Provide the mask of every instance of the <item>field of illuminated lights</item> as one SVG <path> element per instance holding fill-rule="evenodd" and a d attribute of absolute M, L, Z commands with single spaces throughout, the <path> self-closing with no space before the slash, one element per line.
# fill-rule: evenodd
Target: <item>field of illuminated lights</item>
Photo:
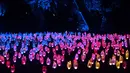
<path fill-rule="evenodd" d="M 108 68 L 111 66 L 117 70 L 122 69 L 124 70 L 128 68 L 129 51 L 130 35 L 130 34 L 116 34 L 118 33 L 110 34 L 95 34 L 83 32 L 84 33 L 78 32 L 66 32 L 62 33 L 52 32 L 46 32 L 42 33 L 1 33 L 0 36 L 0 66 L 2 65 L 6 66 L 8 70 L 10 70 L 11 73 L 15 73 L 17 70 L 17 66 L 15 65 L 19 64 L 19 66 L 23 65 L 24 66 L 28 65 L 28 63 L 32 62 L 40 65 L 41 67 L 40 69 L 42 73 L 49 73 L 48 70 L 48 68 L 56 69 L 62 67 L 62 66 L 69 70 L 76 70 L 80 67 L 81 61 L 89 70 L 89 68 L 92 69 L 100 70 L 104 65 L 108 65 L 107 69 Z"/>

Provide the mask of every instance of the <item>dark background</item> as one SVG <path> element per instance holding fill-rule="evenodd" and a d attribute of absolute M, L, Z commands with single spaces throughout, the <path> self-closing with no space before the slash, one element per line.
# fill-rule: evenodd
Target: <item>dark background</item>
<path fill-rule="evenodd" d="M 30 6 L 22 0 L 16 1 L 18 0 L 4 0 L 0 2 L 3 3 L 4 3 L 7 9 L 7 10 L 5 13 L 5 15 L 0 17 L 0 25 L 1 31 L 6 32 L 4 31 L 17 32 L 28 32 L 45 31 L 67 31 L 65 30 L 72 31 L 77 31 L 77 19 L 76 15 L 72 15 L 72 11 L 74 7 L 73 6 L 73 1 L 71 0 L 66 0 L 68 6 L 66 7 L 65 8 L 64 3 L 59 1 L 58 7 L 56 10 L 55 16 L 53 16 L 54 11 L 52 9 L 55 7 L 52 3 L 51 6 L 51 11 L 45 10 L 44 11 L 40 8 L 36 8 L 32 13 L 32 10 Z M 129 18 L 130 14 L 130 10 L 129 2 L 125 1 L 126 0 L 121 0 L 119 8 L 112 7 L 111 6 L 112 10 L 111 12 L 104 12 L 105 15 L 107 19 L 107 21 L 104 28 L 103 32 L 128 32 L 130 31 L 129 26 L 130 22 Z M 101 27 L 101 15 L 97 12 L 99 11 L 93 11 L 89 12 L 85 7 L 84 2 L 83 0 L 76 0 L 79 7 L 79 9 L 82 13 L 84 17 L 87 22 L 90 29 L 89 32 L 100 32 Z M 109 4 L 111 4 L 113 0 L 102 0 L 102 6 L 105 8 L 110 7 Z M 70 21 L 67 19 L 72 18 L 72 20 Z M 28 14 L 25 13 L 28 12 Z"/>

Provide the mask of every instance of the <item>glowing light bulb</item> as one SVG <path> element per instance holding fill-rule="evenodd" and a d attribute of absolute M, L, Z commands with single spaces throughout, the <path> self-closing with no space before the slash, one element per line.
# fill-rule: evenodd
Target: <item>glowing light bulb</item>
<path fill-rule="evenodd" d="M 64 60 L 64 56 L 62 54 L 61 59 L 62 63 Z"/>
<path fill-rule="evenodd" d="M 22 58 L 22 64 L 25 65 L 26 63 L 26 56 L 23 55 Z"/>
<path fill-rule="evenodd" d="M 116 48 L 114 51 L 114 55 L 118 54 L 117 53 Z"/>
<path fill-rule="evenodd" d="M 61 66 L 61 62 L 58 58 L 57 61 L 58 66 Z"/>
<path fill-rule="evenodd" d="M 44 58 L 42 57 L 40 57 L 39 60 L 41 64 L 44 64 Z"/>
<path fill-rule="evenodd" d="M 105 54 L 103 50 L 102 50 L 100 54 L 102 56 L 106 55 Z"/>
<path fill-rule="evenodd" d="M 117 56 L 120 56 L 120 50 L 117 50 Z"/>
<path fill-rule="evenodd" d="M 101 59 L 104 64 L 105 60 L 105 55 L 100 57 L 102 58 Z"/>
<path fill-rule="evenodd" d="M 13 61 L 15 64 L 17 59 L 16 56 L 13 56 Z"/>
<path fill-rule="evenodd" d="M 122 65 L 122 66 L 125 70 L 127 67 L 127 62 L 125 60 Z"/>
<path fill-rule="evenodd" d="M 4 57 L 0 55 L 0 61 L 3 65 L 5 62 L 5 61 Z"/>
<path fill-rule="evenodd" d="M 16 50 L 14 56 L 16 56 L 16 58 L 18 54 Z"/>
<path fill-rule="evenodd" d="M 21 56 L 21 53 L 18 53 L 18 57 L 20 60 Z"/>
<path fill-rule="evenodd" d="M 53 56 L 53 60 L 57 61 L 55 60 L 57 60 L 57 55 L 55 53 Z"/>
<path fill-rule="evenodd" d="M 129 57 L 129 51 L 127 49 L 125 53 L 125 57 L 128 61 Z"/>
<path fill-rule="evenodd" d="M 53 66 L 52 66 L 55 70 L 57 66 L 57 64 L 54 60 L 53 62 Z"/>
<path fill-rule="evenodd" d="M 75 58 L 73 61 L 73 65 L 74 69 L 77 69 L 78 67 L 78 62 Z"/>
<path fill-rule="evenodd" d="M 5 50 L 3 53 L 4 58 L 5 57 L 7 56 L 7 52 Z"/>
<path fill-rule="evenodd" d="M 121 54 L 125 55 L 124 54 L 124 52 L 125 52 L 123 48 L 121 50 Z"/>
<path fill-rule="evenodd" d="M 84 56 L 82 53 L 81 58 L 82 62 L 84 62 L 86 58 L 86 53 Z"/>
<path fill-rule="evenodd" d="M 7 53 L 6 60 L 9 60 L 9 53 Z"/>
<path fill-rule="evenodd" d="M 39 54 L 37 52 L 36 56 L 36 60 L 39 60 Z"/>
<path fill-rule="evenodd" d="M 54 47 L 52 50 L 53 53 L 57 51 L 56 50 Z"/>
<path fill-rule="evenodd" d="M 108 53 L 109 49 L 105 49 L 105 54 L 108 55 Z"/>
<path fill-rule="evenodd" d="M 111 63 L 112 61 L 112 65 L 115 65 L 116 63 L 116 56 L 114 54 L 112 57 Z"/>
<path fill-rule="evenodd" d="M 46 56 L 46 52 L 44 50 L 43 52 L 43 57 L 45 57 Z"/>
<path fill-rule="evenodd" d="M 120 67 L 120 62 L 118 61 L 116 61 L 116 66 L 118 70 Z"/>
<path fill-rule="evenodd" d="M 81 49 L 79 49 L 78 52 L 78 54 L 81 54 Z"/>
<path fill-rule="evenodd" d="M 79 57 L 77 53 L 75 56 L 76 61 L 77 60 L 78 60 Z"/>
<path fill-rule="evenodd" d="M 97 69 L 101 68 L 100 67 L 100 63 L 97 61 L 96 60 L 95 67 Z"/>
<path fill-rule="evenodd" d="M 109 61 L 109 65 L 112 65 L 112 61 L 110 57 Z"/>
<path fill-rule="evenodd" d="M 57 45 L 56 47 L 56 51 L 58 51 L 59 47 Z"/>
<path fill-rule="evenodd" d="M 42 68 L 42 73 L 47 73 L 47 68 L 48 67 L 44 66 Z"/>
<path fill-rule="evenodd" d="M 122 63 L 123 63 L 123 56 L 120 55 L 119 58 L 119 62 Z"/>
<path fill-rule="evenodd" d="M 6 67 L 9 68 L 10 68 L 11 63 L 9 62 L 11 61 L 6 61 Z"/>
<path fill-rule="evenodd" d="M 50 51 L 50 48 L 47 48 L 47 52 L 49 55 Z"/>
<path fill-rule="evenodd" d="M 15 71 L 15 65 L 12 65 L 11 68 L 11 73 L 14 73 Z"/>
<path fill-rule="evenodd" d="M 90 68 L 91 68 L 93 64 L 92 64 L 90 60 L 89 60 L 87 64 L 87 67 Z"/>
<path fill-rule="evenodd" d="M 46 59 L 46 64 L 49 65 L 51 64 L 51 61 L 49 57 Z"/>
<path fill-rule="evenodd" d="M 62 55 L 65 55 L 65 52 L 66 51 L 62 50 Z"/>
<path fill-rule="evenodd" d="M 97 60 L 100 61 L 101 59 L 99 54 L 97 54 Z"/>
<path fill-rule="evenodd" d="M 91 64 L 94 64 L 94 60 L 91 58 L 90 60 Z"/>
<path fill-rule="evenodd" d="M 68 63 L 67 61 L 67 66 L 68 70 L 70 70 L 72 66 L 72 62 L 70 60 Z"/>
<path fill-rule="evenodd" d="M 95 60 L 96 56 L 93 52 L 92 55 L 92 59 Z"/>
<path fill-rule="evenodd" d="M 43 52 L 41 51 L 39 51 L 39 56 L 43 56 Z"/>

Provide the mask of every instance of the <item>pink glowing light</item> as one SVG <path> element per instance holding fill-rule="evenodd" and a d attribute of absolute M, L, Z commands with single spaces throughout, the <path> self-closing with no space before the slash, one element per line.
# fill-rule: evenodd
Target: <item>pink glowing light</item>
<path fill-rule="evenodd" d="M 49 57 L 47 57 L 46 61 L 46 65 L 50 65 L 51 63 L 51 61 Z"/>
<path fill-rule="evenodd" d="M 6 67 L 9 68 L 10 68 L 11 63 L 9 62 L 11 61 L 6 61 Z"/>
<path fill-rule="evenodd" d="M 13 62 L 16 63 L 17 57 L 15 56 L 13 56 Z"/>
<path fill-rule="evenodd" d="M 65 55 L 65 52 L 66 51 L 62 50 L 62 55 Z"/>
<path fill-rule="evenodd" d="M 26 56 L 23 55 L 22 58 L 22 64 L 25 65 L 26 63 Z"/>
<path fill-rule="evenodd" d="M 19 51 L 18 56 L 19 60 L 21 57 L 21 53 Z"/>
<path fill-rule="evenodd" d="M 75 59 L 78 60 L 79 59 L 79 55 L 77 54 L 75 54 Z"/>
<path fill-rule="evenodd" d="M 48 67 L 44 66 L 42 68 L 42 73 L 47 73 L 47 68 Z"/>
<path fill-rule="evenodd" d="M 36 56 L 36 60 L 39 60 L 39 54 L 37 52 Z"/>
<path fill-rule="evenodd" d="M 122 66 L 125 70 L 127 67 L 127 62 L 125 60 L 122 65 Z"/>
<path fill-rule="evenodd" d="M 15 71 L 15 65 L 12 65 L 11 68 L 11 73 L 14 73 Z"/>
<path fill-rule="evenodd" d="M 92 55 L 92 60 L 95 60 L 96 56 L 93 52 Z"/>
<path fill-rule="evenodd" d="M 61 59 L 62 63 L 64 60 L 64 56 L 62 54 Z"/>
<path fill-rule="evenodd" d="M 75 58 L 73 61 L 73 65 L 74 69 L 78 69 L 78 62 Z"/>
<path fill-rule="evenodd" d="M 86 53 L 85 55 L 83 54 L 82 53 L 81 58 L 82 62 L 84 62 L 86 58 Z"/>
<path fill-rule="evenodd" d="M 0 61 L 3 65 L 5 62 L 5 61 L 4 57 L 0 55 Z"/>
<path fill-rule="evenodd" d="M 54 60 L 53 62 L 53 66 L 52 66 L 55 70 L 57 66 L 57 64 Z"/>
<path fill-rule="evenodd" d="M 9 60 L 9 53 L 7 53 L 6 60 Z"/>
<path fill-rule="evenodd" d="M 42 57 L 40 57 L 39 60 L 41 64 L 44 64 L 44 58 Z"/>

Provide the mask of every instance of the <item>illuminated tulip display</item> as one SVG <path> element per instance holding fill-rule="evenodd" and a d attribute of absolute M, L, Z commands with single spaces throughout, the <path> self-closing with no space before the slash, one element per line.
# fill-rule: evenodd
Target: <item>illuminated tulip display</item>
<path fill-rule="evenodd" d="M 115 34 L 95 34 L 78 32 L 78 35 L 76 32 L 73 34 L 69 32 L 61 33 L 54 32 L 56 33 L 47 32 L 45 33 L 30 33 L 10 34 L 12 33 L 5 34 L 1 33 L 0 36 L 1 43 L 3 43 L 4 44 L 0 44 L 0 63 L 5 65 L 8 69 L 9 67 L 12 73 L 16 72 L 15 71 L 15 65 L 11 65 L 14 64 L 19 64 L 17 63 L 20 59 L 20 63 L 23 65 L 26 65 L 26 63 L 31 62 L 40 62 L 40 65 L 48 65 L 41 68 L 43 73 L 46 73 L 47 71 L 47 67 L 49 66 L 53 68 L 54 69 L 64 66 L 63 64 L 67 62 L 67 68 L 69 71 L 72 67 L 73 65 L 73 69 L 78 69 L 78 66 L 79 68 L 81 62 L 84 63 L 88 62 L 86 66 L 91 69 L 93 65 L 95 65 L 95 69 L 100 69 L 101 65 L 102 67 L 102 63 L 104 64 L 108 62 L 108 64 L 113 66 L 113 65 L 117 67 L 117 69 L 120 69 L 121 66 L 124 70 L 125 69 L 128 67 L 127 65 L 129 57 L 129 44 L 126 42 L 130 42 L 130 36 L 129 34 L 125 35 Z M 68 59 L 70 60 L 72 61 L 68 61 Z M 109 62 L 107 61 L 109 58 Z M 89 60 L 87 59 L 90 58 Z"/>
<path fill-rule="evenodd" d="M 68 63 L 67 61 L 67 66 L 68 70 L 70 70 L 72 66 L 72 62 L 70 60 Z"/>

